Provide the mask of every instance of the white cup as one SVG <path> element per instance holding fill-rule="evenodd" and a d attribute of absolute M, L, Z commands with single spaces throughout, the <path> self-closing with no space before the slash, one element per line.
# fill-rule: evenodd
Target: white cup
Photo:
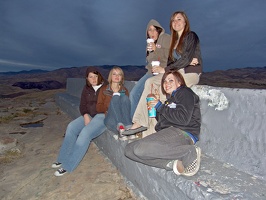
<path fill-rule="evenodd" d="M 147 41 L 148 47 L 149 45 L 148 49 L 148 51 L 152 51 L 153 50 L 149 48 L 150 47 L 150 43 L 153 43 L 154 41 L 154 39 L 150 38 L 148 38 Z"/>
<path fill-rule="evenodd" d="M 160 66 L 160 61 L 152 61 L 151 63 L 152 67 L 156 66 Z M 158 75 L 160 73 L 155 73 L 157 72 L 153 73 L 153 75 Z"/>

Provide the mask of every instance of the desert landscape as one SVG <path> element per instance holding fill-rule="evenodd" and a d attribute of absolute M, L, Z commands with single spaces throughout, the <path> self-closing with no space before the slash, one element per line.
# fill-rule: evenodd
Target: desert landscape
<path fill-rule="evenodd" d="M 54 94 L 65 90 L 63 88 L 58 90 L 36 91 L 25 92 L 28 94 L 20 95 L 18 97 L 1 99 L 0 106 L 1 113 L 0 124 L 0 199 L 6 200 L 23 199 L 21 200 L 38 199 L 90 199 L 105 200 L 109 199 L 126 200 L 130 200 L 137 199 L 128 187 L 125 181 L 118 171 L 106 157 L 102 154 L 94 143 L 91 143 L 89 150 L 76 170 L 61 177 L 54 176 L 55 169 L 51 169 L 51 164 L 55 161 L 62 142 L 65 129 L 67 125 L 71 120 L 67 115 L 59 110 L 54 101 Z M 10 92 L 20 92 L 18 89 Z"/>
<path fill-rule="evenodd" d="M 63 139 L 64 132 L 67 125 L 71 120 L 66 114 L 59 109 L 55 103 L 54 96 L 57 93 L 64 92 L 67 78 L 76 78 L 84 77 L 86 67 L 73 67 L 60 69 L 48 72 L 46 71 L 30 71 L 15 73 L 0 73 L 0 111 L 1 109 L 0 121 L 0 199 L 100 199 L 109 199 L 126 200 L 141 199 L 141 197 L 136 197 L 132 192 L 119 172 L 103 154 L 99 150 L 96 145 L 92 143 L 87 153 L 79 166 L 73 173 L 67 174 L 62 177 L 55 177 L 53 174 L 55 170 L 50 167 L 55 160 Z M 217 87 L 245 88 L 256 89 L 266 89 L 266 67 L 261 68 L 252 68 L 236 69 L 203 73 L 200 82 L 201 85 L 209 85 Z M 136 81 L 147 72 L 143 66 L 123 66 L 126 80 Z M 106 78 L 112 66 L 102 66 L 102 73 Z"/>

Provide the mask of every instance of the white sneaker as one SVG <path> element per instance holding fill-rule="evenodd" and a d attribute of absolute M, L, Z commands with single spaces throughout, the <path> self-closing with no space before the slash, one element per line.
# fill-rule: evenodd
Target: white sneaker
<path fill-rule="evenodd" d="M 197 154 L 197 158 L 188 166 L 187 166 L 182 174 L 182 175 L 187 176 L 191 176 L 195 175 L 198 171 L 200 167 L 201 155 L 201 149 L 199 147 L 195 146 Z"/>
<path fill-rule="evenodd" d="M 56 176 L 62 176 L 68 172 L 64 169 L 62 168 L 60 168 L 53 174 Z"/>
<path fill-rule="evenodd" d="M 61 167 L 62 163 L 56 162 L 52 164 L 51 167 L 53 168 L 57 168 Z"/>
<path fill-rule="evenodd" d="M 200 163 L 201 149 L 199 147 L 195 146 L 196 151 L 197 155 L 197 157 L 190 165 L 185 168 L 183 173 L 180 173 L 177 169 L 177 164 L 178 160 L 175 160 L 173 164 L 173 170 L 176 175 L 192 176 L 196 174 L 198 171 L 200 167 Z"/>

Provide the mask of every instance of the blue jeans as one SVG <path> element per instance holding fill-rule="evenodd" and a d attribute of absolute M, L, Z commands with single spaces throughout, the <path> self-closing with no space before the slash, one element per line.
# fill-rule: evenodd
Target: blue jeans
<path fill-rule="evenodd" d="M 58 156 L 57 162 L 58 162 L 62 163 L 62 167 L 69 172 L 72 172 L 78 165 L 84 156 L 87 151 L 87 150 L 92 139 L 96 138 L 97 137 L 103 133 L 106 129 L 105 125 L 104 124 L 104 119 L 105 115 L 103 114 L 98 114 L 92 118 L 89 124 L 85 126 L 84 123 L 84 118 L 85 117 L 81 116 L 69 123 L 66 132 L 65 137 Z"/>
<path fill-rule="evenodd" d="M 147 79 L 153 76 L 152 74 L 148 73 L 146 73 L 137 83 L 130 92 L 130 94 L 129 98 L 131 102 L 131 119 L 133 116 L 135 111 L 141 96 L 144 89 L 144 86 Z"/>
<path fill-rule="evenodd" d="M 112 131 L 116 133 L 117 131 L 117 125 L 119 122 L 124 124 L 127 127 L 132 125 L 132 119 L 130 115 L 130 107 L 131 107 L 129 98 L 125 95 L 122 96 L 114 95 L 111 100 L 108 108 L 108 112 L 104 120 L 104 122 L 107 128 Z"/>

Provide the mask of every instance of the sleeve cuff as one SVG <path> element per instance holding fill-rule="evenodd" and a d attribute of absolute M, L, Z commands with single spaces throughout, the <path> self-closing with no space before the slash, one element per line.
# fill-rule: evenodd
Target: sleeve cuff
<path fill-rule="evenodd" d="M 155 105 L 155 109 L 157 110 L 162 106 L 162 102 L 161 101 L 157 101 L 159 102 Z"/>

